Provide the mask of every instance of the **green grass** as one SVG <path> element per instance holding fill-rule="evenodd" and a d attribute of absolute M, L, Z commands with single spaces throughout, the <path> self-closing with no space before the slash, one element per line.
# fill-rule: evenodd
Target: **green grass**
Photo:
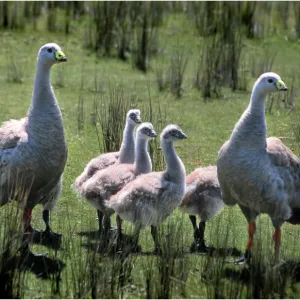
<path fill-rule="evenodd" d="M 22 33 L 12 32 L 8 35 L 2 34 L 0 38 L 1 45 L 0 50 L 0 121 L 22 118 L 26 113 L 30 104 L 37 52 L 40 46 L 47 42 L 54 41 L 60 45 L 68 58 L 68 62 L 63 66 L 54 66 L 52 73 L 52 83 L 62 111 L 69 151 L 68 160 L 64 174 L 63 191 L 57 206 L 52 215 L 52 229 L 64 235 L 63 248 L 58 252 L 39 246 L 31 246 L 35 252 L 48 252 L 49 257 L 61 259 L 66 265 L 61 274 L 60 293 L 55 293 L 54 280 L 43 280 L 28 272 L 25 277 L 22 288 L 22 296 L 26 298 L 75 297 L 92 297 L 91 289 L 83 284 L 91 278 L 90 267 L 95 270 L 97 283 L 96 295 L 103 297 L 116 297 L 137 298 L 151 296 L 168 296 L 174 298 L 252 297 L 247 286 L 224 275 L 225 267 L 237 272 L 246 267 L 224 265 L 223 257 L 208 257 L 189 253 L 189 247 L 193 240 L 192 228 L 187 215 L 182 215 L 177 210 L 163 225 L 164 229 L 172 233 L 175 228 L 179 236 L 171 238 L 171 248 L 182 253 L 167 268 L 162 259 L 152 256 L 135 255 L 122 261 L 97 254 L 89 264 L 88 260 L 92 258 L 93 253 L 88 251 L 82 244 L 87 242 L 87 238 L 82 238 L 76 233 L 97 229 L 96 212 L 83 199 L 79 199 L 71 189 L 71 185 L 89 161 L 100 153 L 96 131 L 91 122 L 94 98 L 99 97 L 95 91 L 95 79 L 99 85 L 103 85 L 103 96 L 107 98 L 111 87 L 123 86 L 125 95 L 137 97 L 136 107 L 141 108 L 143 121 L 143 109 L 148 103 L 150 96 L 156 116 L 158 106 L 166 112 L 166 119 L 161 127 L 171 123 L 179 124 L 187 135 L 188 139 L 176 145 L 178 153 L 183 160 L 188 173 L 197 167 L 215 164 L 218 151 L 224 142 L 228 139 L 235 124 L 248 104 L 251 87 L 255 80 L 251 75 L 249 62 L 248 91 L 232 93 L 227 87 L 222 89 L 222 97 L 204 102 L 199 91 L 192 87 L 200 40 L 196 39 L 190 23 L 183 15 L 170 18 L 160 33 L 160 39 L 166 42 L 165 53 L 172 53 L 178 39 L 190 49 L 191 53 L 183 83 L 184 92 L 181 98 L 177 99 L 168 91 L 158 92 L 154 67 L 146 74 L 133 69 L 130 63 L 121 62 L 117 59 L 97 58 L 95 54 L 80 45 L 81 36 L 73 34 L 67 38 L 63 35 L 26 31 Z M 247 46 L 243 53 L 243 59 L 247 62 L 264 55 L 266 47 L 271 47 L 279 51 L 272 71 L 279 73 L 288 85 L 295 74 L 295 87 L 299 85 L 299 43 L 287 39 L 280 33 L 263 40 L 246 41 Z M 247 222 L 237 207 L 227 207 L 207 225 L 206 238 L 208 243 L 216 247 L 235 247 L 244 251 L 247 238 Z M 283 108 L 274 106 L 272 114 L 267 114 L 268 134 L 278 136 L 299 155 L 299 148 L 292 131 L 291 118 Z M 272 260 L 273 255 L 272 226 L 268 217 L 264 215 L 259 218 L 254 248 L 261 250 L 264 263 Z M 299 261 L 300 257 L 298 246 L 300 231 L 299 227 L 286 224 L 282 227 L 282 236 L 281 259 Z M 125 281 L 122 287 L 114 289 L 113 293 L 108 292 L 120 269 L 120 262 L 130 275 L 130 281 Z M 7 82 L 8 66 L 13 63 L 22 70 L 22 83 Z M 83 130 L 79 133 L 77 129 L 77 107 L 80 95 L 83 96 L 85 117 Z M 146 229 L 141 233 L 140 241 L 143 251 L 151 251 L 153 247 L 150 231 Z M 163 270 L 169 275 L 171 289 L 168 295 L 164 289 L 159 291 L 160 281 L 159 273 Z M 300 297 L 299 284 L 293 284 L 289 278 L 285 297 Z M 43 228 L 40 207 L 35 207 L 32 224 L 37 228 Z M 1 218 L 12 205 L 1 208 L 0 214 Z M 124 231 L 129 233 L 133 228 L 125 222 Z M 153 65 L 160 62 L 162 57 L 152 58 Z M 273 297 L 280 296 L 274 292 Z M 174 262 L 173 270 L 169 269 Z"/>

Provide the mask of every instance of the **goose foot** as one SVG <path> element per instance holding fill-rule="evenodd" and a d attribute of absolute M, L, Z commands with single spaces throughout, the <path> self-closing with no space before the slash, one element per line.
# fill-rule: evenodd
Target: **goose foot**
<path fill-rule="evenodd" d="M 45 239 L 49 241 L 50 242 L 57 242 L 61 243 L 62 237 L 64 237 L 60 234 L 54 232 L 54 230 L 53 232 L 49 226 L 47 229 L 46 227 L 46 230 L 42 232 L 42 239 Z"/>
<path fill-rule="evenodd" d="M 109 231 L 113 232 L 117 231 L 118 228 L 115 226 L 111 226 L 109 229 Z"/>
<path fill-rule="evenodd" d="M 211 250 L 211 248 L 205 245 L 204 241 L 203 243 L 199 243 L 197 246 L 197 251 L 200 253 L 204 253 L 206 254 L 210 252 Z"/>
<path fill-rule="evenodd" d="M 136 245 L 132 247 L 131 252 L 134 253 L 141 253 L 142 251 L 141 246 L 140 245 Z"/>
<path fill-rule="evenodd" d="M 116 252 L 120 254 L 123 253 L 125 248 L 126 248 L 126 244 L 125 238 L 122 233 L 118 233 L 116 241 L 116 250 L 117 248 Z M 130 247 L 128 246 L 127 246 L 128 249 Z"/>
<path fill-rule="evenodd" d="M 251 262 L 251 252 L 247 249 L 243 255 L 238 259 L 233 261 L 228 261 L 229 263 L 233 263 L 239 265 L 248 264 L 248 266 Z"/>
<path fill-rule="evenodd" d="M 137 254 L 142 252 L 142 249 L 140 245 L 127 245 L 129 244 L 125 245 L 123 244 L 122 246 L 118 245 L 117 248 L 117 252 L 118 254 L 122 254 L 127 255 L 131 253 Z"/>
<path fill-rule="evenodd" d="M 108 227 L 110 228 L 105 228 L 101 230 L 98 231 L 98 237 L 101 238 L 106 241 L 110 241 L 109 240 L 111 236 L 111 235 L 115 235 L 117 231 L 117 227 L 113 226 Z"/>
<path fill-rule="evenodd" d="M 159 247 L 155 247 L 154 251 L 153 249 L 153 254 L 156 255 L 161 255 L 162 253 L 162 249 Z"/>
<path fill-rule="evenodd" d="M 54 232 L 50 227 L 46 227 L 46 228 L 43 232 L 43 230 L 36 229 L 31 226 L 30 226 L 29 230 L 29 234 L 32 236 L 39 235 L 45 238 L 51 238 L 49 237 L 56 238 L 62 238 L 62 235 Z"/>
<path fill-rule="evenodd" d="M 111 234 L 110 229 L 106 230 L 100 231 L 98 233 L 98 237 L 104 244 L 108 244 L 110 240 L 110 236 Z"/>
<path fill-rule="evenodd" d="M 54 249 L 59 249 L 61 245 L 63 235 L 53 232 L 50 227 L 45 227 L 47 228 L 43 231 L 35 229 L 31 227 L 29 233 L 33 242 L 37 244 L 42 244 L 42 245 L 50 247 Z"/>
<path fill-rule="evenodd" d="M 190 247 L 190 252 L 194 253 L 195 252 L 201 253 L 205 253 L 205 254 L 210 252 L 211 250 L 211 248 L 207 246 L 206 246 L 204 241 L 194 241 Z"/>
<path fill-rule="evenodd" d="M 48 257 L 48 253 L 42 253 L 36 254 L 38 253 L 32 253 L 34 252 L 30 251 L 28 243 L 25 243 L 25 245 L 22 245 L 18 252 L 19 252 L 20 255 L 20 259 L 24 261 L 26 260 L 29 261 L 34 261 L 35 257 L 36 258 Z"/>
<path fill-rule="evenodd" d="M 121 235 L 118 240 L 118 244 L 119 246 L 118 248 L 122 251 L 133 253 L 141 253 L 142 250 L 140 245 L 133 239 L 129 237 L 127 241 L 123 235 Z"/>
<path fill-rule="evenodd" d="M 31 226 L 30 226 L 27 231 L 29 235 L 33 237 L 36 236 L 41 235 L 43 232 L 43 230 L 37 229 Z"/>

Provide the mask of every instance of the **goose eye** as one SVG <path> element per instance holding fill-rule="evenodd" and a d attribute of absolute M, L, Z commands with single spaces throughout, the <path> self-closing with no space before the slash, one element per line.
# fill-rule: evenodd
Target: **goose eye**
<path fill-rule="evenodd" d="M 269 84 L 270 83 L 273 83 L 273 80 L 272 79 L 268 79 Z"/>
<path fill-rule="evenodd" d="M 49 48 L 46 50 L 50 53 L 52 53 L 52 48 Z"/>

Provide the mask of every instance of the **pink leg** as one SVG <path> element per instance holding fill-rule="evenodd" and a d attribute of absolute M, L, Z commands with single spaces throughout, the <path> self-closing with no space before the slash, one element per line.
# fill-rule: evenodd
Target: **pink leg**
<path fill-rule="evenodd" d="M 23 241 L 28 245 L 30 240 L 31 224 L 32 212 L 33 211 L 28 209 L 26 210 L 25 208 L 23 215 L 24 230 L 25 236 L 24 234 L 24 239 Z"/>
<path fill-rule="evenodd" d="M 29 254 L 28 253 L 29 243 L 30 239 L 31 223 L 32 210 L 26 209 L 25 208 L 23 215 L 23 219 L 24 233 L 23 238 L 22 253 L 25 255 Z"/>
<path fill-rule="evenodd" d="M 277 229 L 276 229 L 273 235 L 273 237 L 275 244 L 275 263 L 279 262 L 278 261 L 279 255 L 280 244 L 281 236 L 281 229 L 279 228 Z"/>
<path fill-rule="evenodd" d="M 255 221 L 253 222 L 249 222 L 248 225 L 248 235 L 247 248 L 243 256 L 237 260 L 234 261 L 235 264 L 239 264 L 239 265 L 247 263 L 249 264 L 251 261 L 251 249 L 252 251 L 253 241 L 254 235 L 256 231 L 256 225 Z"/>
<path fill-rule="evenodd" d="M 31 224 L 32 210 L 25 210 L 23 215 L 24 225 L 24 229 L 25 233 L 29 233 L 31 229 Z"/>
<path fill-rule="evenodd" d="M 251 252 L 253 244 L 253 241 L 254 235 L 256 231 L 256 223 L 254 222 L 250 223 L 248 223 L 248 234 L 249 238 L 248 236 L 247 249 L 250 253 Z"/>

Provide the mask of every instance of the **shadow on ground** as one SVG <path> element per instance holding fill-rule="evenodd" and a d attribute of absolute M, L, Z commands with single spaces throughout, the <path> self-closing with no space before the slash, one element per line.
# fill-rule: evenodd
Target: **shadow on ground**
<path fill-rule="evenodd" d="M 219 248 L 211 247 L 207 247 L 205 252 L 201 251 L 198 251 L 194 249 L 191 252 L 194 254 L 200 255 L 204 255 L 218 257 L 226 257 L 228 256 L 239 257 L 244 253 L 234 247 L 232 248 L 222 248 L 224 247 Z"/>
<path fill-rule="evenodd" d="M 117 239 L 117 235 L 116 231 L 111 231 L 107 237 L 97 235 L 96 232 L 80 232 L 79 235 L 86 236 L 90 237 L 87 242 L 81 243 L 81 246 L 87 249 L 96 253 L 103 254 L 108 256 L 123 255 L 127 255 L 135 253 L 141 253 L 141 249 L 140 245 L 134 248 L 134 239 L 131 235 L 122 234 L 122 240 L 118 242 Z M 97 238 L 92 234 L 95 233 Z"/>
<path fill-rule="evenodd" d="M 49 234 L 43 231 L 39 231 L 34 229 L 30 234 L 30 241 L 31 243 L 44 246 L 50 249 L 57 250 L 61 250 L 62 238 L 63 236 L 59 234 L 53 233 Z"/>
<path fill-rule="evenodd" d="M 98 230 L 94 230 L 96 231 L 82 231 L 77 233 L 77 235 L 78 235 L 82 237 L 86 237 L 90 240 L 96 240 L 100 239 L 101 235 Z"/>
<path fill-rule="evenodd" d="M 57 276 L 57 280 L 60 280 L 60 274 L 63 269 L 65 265 L 61 260 L 54 258 L 50 258 L 44 255 L 36 255 L 30 252 L 25 255 L 18 254 L 12 255 L 7 252 L 3 253 L 0 258 L 1 264 L 1 274 L 3 274 L 17 270 L 21 271 L 30 272 L 34 274 L 38 277 L 44 279 L 48 279 L 53 276 Z"/>
<path fill-rule="evenodd" d="M 82 236 L 80 237 L 85 237 L 91 240 L 98 240 L 103 237 L 101 236 L 104 235 L 100 233 L 99 230 L 96 230 L 92 231 L 82 231 L 77 233 L 77 235 Z M 109 236 L 115 236 L 117 231 L 117 228 L 112 226 L 109 232 Z"/>
<path fill-rule="evenodd" d="M 238 269 L 228 267 L 224 269 L 224 276 L 229 279 L 245 284 L 249 284 L 254 277 L 258 280 L 258 274 L 260 275 L 259 277 L 263 276 L 266 271 L 266 267 L 261 264 L 257 264 L 253 265 L 250 264 L 250 266 L 244 266 Z M 269 268 L 269 270 L 272 270 L 278 274 L 280 274 L 280 278 L 289 278 L 295 283 L 300 282 L 300 263 L 292 260 L 287 260 Z M 260 279 L 263 280 L 263 278 Z"/>
<path fill-rule="evenodd" d="M 163 253 L 158 253 L 154 251 L 143 251 L 140 245 L 134 247 L 135 243 L 133 237 L 129 235 L 123 234 L 121 243 L 117 244 L 117 235 L 116 231 L 111 231 L 107 237 L 101 236 L 98 231 L 88 231 L 84 232 L 79 232 L 78 235 L 83 237 L 87 237 L 87 241 L 81 243 L 81 246 L 93 252 L 111 256 L 123 254 L 123 255 L 127 255 L 131 254 L 144 256 L 163 255 Z M 189 254 L 204 255 L 218 257 L 226 257 L 230 256 L 239 257 L 243 254 L 241 251 L 236 248 L 221 248 L 209 247 L 205 253 L 197 251 L 191 251 L 186 252 L 180 250 L 176 251 L 176 256 L 180 257 L 184 254 Z"/>

